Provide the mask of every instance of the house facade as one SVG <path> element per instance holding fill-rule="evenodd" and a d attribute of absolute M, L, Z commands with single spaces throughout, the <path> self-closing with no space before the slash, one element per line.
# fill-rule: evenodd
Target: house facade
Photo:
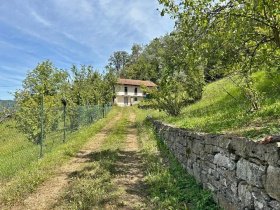
<path fill-rule="evenodd" d="M 118 79 L 116 86 L 115 85 L 116 97 L 114 103 L 118 105 L 119 106 L 130 106 L 138 103 L 144 99 L 146 95 L 143 91 L 141 87 L 144 86 L 150 88 L 156 87 L 156 86 L 153 82 L 149 81 L 140 80 L 124 79 Z"/>

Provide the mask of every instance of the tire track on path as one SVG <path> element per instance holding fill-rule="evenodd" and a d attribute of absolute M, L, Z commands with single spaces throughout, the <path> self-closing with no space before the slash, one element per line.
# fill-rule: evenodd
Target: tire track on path
<path fill-rule="evenodd" d="M 117 171 L 113 180 L 113 181 L 118 187 L 122 189 L 123 193 L 118 199 L 116 205 L 110 206 L 106 206 L 106 209 L 123 209 L 127 210 L 138 209 L 150 209 L 149 204 L 146 193 L 147 186 L 145 185 L 144 178 L 144 174 L 143 161 L 140 152 L 140 148 L 138 143 L 137 134 L 137 130 L 135 120 L 136 116 L 133 111 L 129 117 L 130 125 L 127 129 L 127 135 L 126 140 L 123 147 L 119 152 L 118 156 L 118 160 L 116 163 L 116 167 Z"/>

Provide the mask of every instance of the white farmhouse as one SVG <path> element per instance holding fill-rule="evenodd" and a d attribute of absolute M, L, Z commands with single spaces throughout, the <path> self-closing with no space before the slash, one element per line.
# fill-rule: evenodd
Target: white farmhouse
<path fill-rule="evenodd" d="M 137 80 L 127 79 L 118 79 L 115 89 L 116 93 L 116 97 L 114 103 L 118 105 L 119 106 L 128 106 L 136 104 L 143 100 L 146 95 L 141 88 L 141 86 L 144 86 L 150 88 L 157 87 L 155 86 L 157 85 L 150 81 Z"/>

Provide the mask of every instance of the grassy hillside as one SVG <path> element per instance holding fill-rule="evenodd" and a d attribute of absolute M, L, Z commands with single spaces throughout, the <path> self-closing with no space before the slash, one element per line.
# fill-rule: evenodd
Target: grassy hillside
<path fill-rule="evenodd" d="M 207 85 L 204 90 L 202 99 L 198 102 L 185 108 L 179 117 L 172 117 L 164 114 L 160 114 L 159 118 L 164 121 L 182 127 L 196 130 L 197 131 L 215 133 L 229 133 L 259 139 L 268 134 L 273 134 L 280 133 L 280 74 L 275 74 L 273 78 L 268 74 L 264 72 L 258 72 L 252 76 L 257 89 L 259 90 L 261 99 L 261 109 L 256 112 L 250 112 L 250 105 L 246 99 L 241 89 L 235 83 L 241 83 L 236 77 L 234 82 L 229 78 L 225 78 Z"/>

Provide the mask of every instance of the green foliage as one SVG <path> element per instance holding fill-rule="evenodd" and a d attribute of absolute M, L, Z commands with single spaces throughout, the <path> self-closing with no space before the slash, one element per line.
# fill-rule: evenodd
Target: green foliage
<path fill-rule="evenodd" d="M 46 138 L 46 135 L 52 131 L 57 130 L 59 126 L 58 119 L 63 115 L 63 104 L 66 108 L 67 121 L 70 120 L 70 128 L 73 130 L 78 129 L 80 125 L 85 124 L 80 118 L 85 119 L 84 113 L 88 114 L 88 123 L 92 122 L 100 117 L 95 114 L 101 115 L 102 110 L 94 110 L 96 104 L 107 109 L 107 104 L 111 104 L 114 94 L 114 90 L 115 76 L 109 72 L 103 76 L 97 71 L 93 70 L 92 66 L 81 66 L 80 70 L 74 64 L 72 68 L 72 78 L 65 70 L 58 70 L 49 60 L 38 64 L 38 65 L 35 69 L 28 73 L 26 78 L 23 83 L 23 88 L 15 93 L 16 105 L 16 118 L 18 127 L 27 137 L 31 141 L 37 143 L 41 142 L 42 138 Z"/>
<path fill-rule="evenodd" d="M 279 127 L 280 93 L 279 89 L 280 85 L 280 75 L 278 75 L 271 77 L 270 73 L 265 71 L 259 71 L 261 72 L 254 73 L 251 78 L 254 82 L 254 87 L 260 94 L 263 99 L 260 104 L 260 109 L 255 112 L 250 112 L 251 106 L 250 104 L 246 99 L 243 93 L 243 89 L 234 84 L 241 82 L 243 79 L 237 76 L 233 77 L 228 77 L 209 84 L 205 86 L 201 100 L 189 106 L 184 108 L 180 116 L 175 117 L 167 116 L 162 113 L 157 117 L 164 121 L 177 125 L 177 126 L 204 132 L 217 133 L 230 133 L 243 136 L 259 139 L 266 135 L 277 134 L 280 132 Z"/>
<path fill-rule="evenodd" d="M 43 135 L 45 136 L 45 134 L 51 131 L 52 126 L 55 122 L 56 116 L 58 115 L 58 111 L 51 111 L 60 104 L 61 89 L 67 77 L 68 76 L 66 72 L 56 69 L 50 61 L 45 61 L 37 65 L 35 69 L 28 73 L 26 78 L 23 83 L 23 89 L 18 91 L 15 93 L 16 105 L 16 115 L 17 125 L 20 130 L 25 134 L 29 140 L 34 142 L 39 143 L 41 135 L 40 121 L 43 120 L 45 133 L 44 131 Z"/>
<path fill-rule="evenodd" d="M 108 104 L 113 103 L 114 103 L 115 93 L 115 86 L 117 79 L 116 75 L 111 71 L 109 70 L 104 77 L 101 89 L 100 88 L 102 99 L 102 103 Z"/>
<path fill-rule="evenodd" d="M 100 104 L 102 96 L 100 91 L 102 87 L 102 75 L 96 71 L 95 72 L 91 66 L 83 66 L 79 69 L 75 66 L 73 66 L 71 70 L 73 74 L 71 89 L 69 92 L 70 96 L 68 97 L 68 101 L 73 104 L 78 105 L 89 105 Z"/>
<path fill-rule="evenodd" d="M 203 70 L 200 66 L 196 66 L 195 61 L 191 60 L 190 56 L 181 45 L 181 41 L 175 36 L 166 36 L 160 39 L 161 45 L 161 51 L 157 56 L 160 60 L 159 64 L 160 68 L 160 77 L 157 79 L 158 89 L 146 89 L 146 92 L 149 93 L 156 108 L 165 111 L 169 114 L 175 116 L 179 115 L 183 107 L 192 103 L 201 98 L 204 77 L 203 76 Z"/>
<path fill-rule="evenodd" d="M 204 65 L 204 71 L 208 81 L 223 76 L 231 74 L 236 74 L 241 75 L 242 81 L 239 85 L 242 89 L 246 100 L 250 101 L 252 110 L 256 110 L 260 109 L 261 97 L 251 78 L 251 73 L 262 70 L 270 71 L 271 69 L 275 70 L 274 75 L 279 74 L 280 39 L 280 14 L 279 16 L 280 7 L 278 2 L 272 0 L 266 1 L 253 1 L 249 0 L 241 1 L 236 0 L 230 1 L 194 0 L 187 1 L 158 0 L 164 7 L 161 14 L 169 13 L 176 20 L 177 24 L 176 30 L 179 37 L 183 40 L 182 44 L 188 48 L 195 59 L 202 58 Z"/>
<path fill-rule="evenodd" d="M 153 40 L 148 44 L 141 49 L 140 54 L 138 52 L 136 57 L 134 51 L 135 44 L 132 48 L 132 52 L 131 56 L 132 60 L 129 63 L 124 69 L 124 73 L 127 78 L 145 80 L 150 80 L 154 82 L 158 82 L 157 81 L 160 77 L 160 65 L 161 55 L 163 51 L 163 48 L 161 43 L 161 39 L 157 38 Z"/>
<path fill-rule="evenodd" d="M 119 76 L 123 74 L 123 70 L 126 65 L 129 61 L 130 59 L 129 54 L 125 51 L 115 51 L 110 57 L 108 61 L 109 62 L 107 68 L 108 69 L 113 70 L 115 74 Z"/>

